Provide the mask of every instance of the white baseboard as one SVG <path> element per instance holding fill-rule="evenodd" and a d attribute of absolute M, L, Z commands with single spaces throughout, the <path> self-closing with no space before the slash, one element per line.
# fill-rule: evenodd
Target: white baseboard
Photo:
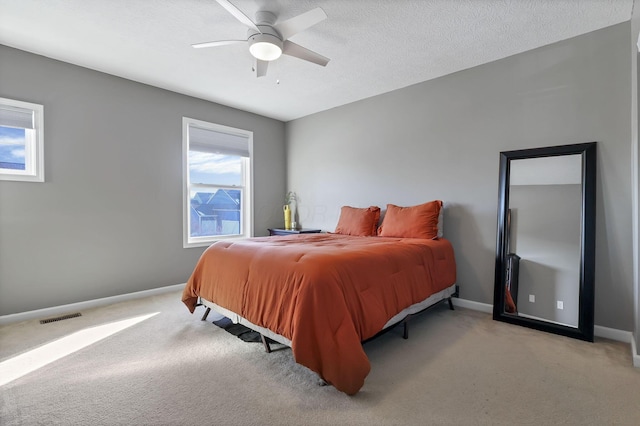
<path fill-rule="evenodd" d="M 631 341 L 631 345 L 633 362 L 634 367 L 639 368 L 640 368 L 640 353 L 638 350 L 639 348 L 637 347 L 635 339 L 632 337 Z"/>
<path fill-rule="evenodd" d="M 492 314 L 493 312 L 493 305 L 473 301 L 454 297 L 453 296 L 452 301 L 454 306 L 458 306 L 460 307 Z"/>
<path fill-rule="evenodd" d="M 116 303 L 165 293 L 182 289 L 187 284 L 183 283 L 174 285 L 109 297 L 64 305 L 48 308 L 7 315 L 0 316 L 0 325 L 2 325 L 35 319 L 40 319 L 92 308 L 109 305 Z"/>
<path fill-rule="evenodd" d="M 608 339 L 626 343 L 631 343 L 633 339 L 633 335 L 632 332 L 595 325 L 594 328 L 594 335 L 597 337 L 606 338 Z"/>

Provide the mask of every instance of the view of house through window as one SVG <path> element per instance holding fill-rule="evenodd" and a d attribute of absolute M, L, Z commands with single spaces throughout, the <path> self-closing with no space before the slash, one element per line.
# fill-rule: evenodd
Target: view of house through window
<path fill-rule="evenodd" d="M 183 146 L 185 161 L 185 247 L 209 244 L 217 239 L 250 236 L 250 211 L 249 207 L 250 181 L 250 147 L 253 134 L 241 130 L 185 118 Z"/>
<path fill-rule="evenodd" d="M 190 192 L 191 218 L 190 236 L 240 235 L 242 223 L 241 218 L 243 182 L 243 158 L 236 155 L 219 154 L 206 152 L 202 152 L 190 149 L 189 154 L 189 179 L 191 183 Z"/>

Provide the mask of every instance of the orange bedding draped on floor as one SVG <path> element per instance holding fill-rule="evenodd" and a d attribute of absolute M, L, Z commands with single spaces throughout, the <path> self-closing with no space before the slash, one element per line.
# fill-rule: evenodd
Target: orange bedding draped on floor
<path fill-rule="evenodd" d="M 347 394 L 355 394 L 361 388 L 371 367 L 360 342 L 379 333 L 390 318 L 402 310 L 454 284 L 457 279 L 453 249 L 449 241 L 441 238 L 433 240 L 404 238 L 356 237 L 333 234 L 301 234 L 283 237 L 264 237 L 233 241 L 219 241 L 210 246 L 202 255 L 184 290 L 182 300 L 193 313 L 199 296 L 240 315 L 254 324 L 264 327 L 291 340 L 295 361 L 316 372 L 326 381 Z"/>

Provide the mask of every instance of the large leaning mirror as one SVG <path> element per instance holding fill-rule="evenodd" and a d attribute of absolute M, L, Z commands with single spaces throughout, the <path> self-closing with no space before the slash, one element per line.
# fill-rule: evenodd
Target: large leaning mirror
<path fill-rule="evenodd" d="M 595 225 L 596 166 L 596 142 L 589 143 L 500 152 L 500 165 L 498 218 L 493 319 L 593 342 L 594 318 Z"/>

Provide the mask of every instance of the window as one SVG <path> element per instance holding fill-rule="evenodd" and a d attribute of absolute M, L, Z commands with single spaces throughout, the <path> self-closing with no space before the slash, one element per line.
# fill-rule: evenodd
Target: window
<path fill-rule="evenodd" d="M 0 98 L 0 180 L 44 182 L 43 133 L 43 106 L 35 104 L 3 98 Z"/>
<path fill-rule="evenodd" d="M 183 195 L 184 210 L 183 219 L 184 247 L 207 246 L 216 240 L 230 238 L 248 237 L 252 235 L 251 194 L 251 156 L 253 132 L 232 128 L 184 117 L 183 122 Z"/>

